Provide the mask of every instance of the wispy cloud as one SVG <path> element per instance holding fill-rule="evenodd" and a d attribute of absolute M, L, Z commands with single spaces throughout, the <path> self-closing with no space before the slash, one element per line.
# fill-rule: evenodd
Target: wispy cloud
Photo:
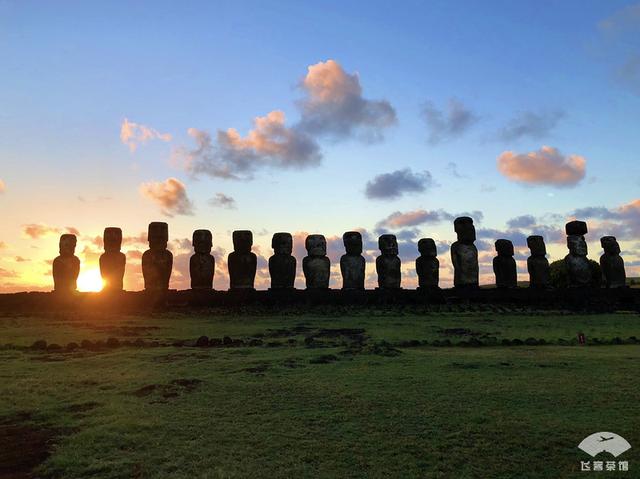
<path fill-rule="evenodd" d="M 562 119 L 566 116 L 564 111 L 560 110 L 544 111 L 539 112 L 527 111 L 520 112 L 510 120 L 500 131 L 498 135 L 501 140 L 506 141 L 513 141 L 527 137 L 533 139 L 541 139 L 549 135 L 559 122 Z"/>
<path fill-rule="evenodd" d="M 504 151 L 497 160 L 498 171 L 510 180 L 530 185 L 551 185 L 561 187 L 568 187 L 576 185 L 585 177 L 586 169 L 586 158 L 576 155 L 564 156 L 558 149 L 548 146 L 544 146 L 539 150 L 524 154 L 518 154 L 512 151 Z"/>
<path fill-rule="evenodd" d="M 236 209 L 236 202 L 234 198 L 223 193 L 217 192 L 215 196 L 208 201 L 209 205 L 216 207 L 220 207 L 228 209 Z"/>
<path fill-rule="evenodd" d="M 44 236 L 51 235 L 60 234 L 64 232 L 78 236 L 81 235 L 77 228 L 73 227 L 67 227 L 63 228 L 57 227 L 41 224 L 32 223 L 22 225 L 23 234 L 28 237 L 34 239 L 38 239 Z"/>
<path fill-rule="evenodd" d="M 169 178 L 163 182 L 150 182 L 141 184 L 139 190 L 142 196 L 151 200 L 161 207 L 162 214 L 169 217 L 176 215 L 193 215 L 193 205 L 188 197 L 185 185 L 179 180 L 175 178 Z"/>
<path fill-rule="evenodd" d="M 132 122 L 125 118 L 121 124 L 120 135 L 121 142 L 129 147 L 131 152 L 135 152 L 138 147 L 139 146 L 155 139 L 167 142 L 171 140 L 172 136 L 168 133 L 161 133 L 151 127 Z"/>
<path fill-rule="evenodd" d="M 460 137 L 468 131 L 480 118 L 474 113 L 459 100 L 455 98 L 451 98 L 444 109 L 437 108 L 434 103 L 428 101 L 423 105 L 421 113 L 428 129 L 428 142 L 433 145 Z"/>
<path fill-rule="evenodd" d="M 6 186 L 5 182 L 1 179 L 0 180 L 0 194 L 4 193 L 6 190 Z"/>
<path fill-rule="evenodd" d="M 386 228 L 391 229 L 396 229 L 416 226 L 427 223 L 438 223 L 444 221 L 453 221 L 456 217 L 463 216 L 469 216 L 473 218 L 477 221 L 483 220 L 483 212 L 475 210 L 471 212 L 451 213 L 442 209 L 436 210 L 430 210 L 418 209 L 416 210 L 404 212 L 396 211 L 377 223 L 376 227 L 379 231 Z"/>
<path fill-rule="evenodd" d="M 405 194 L 425 192 L 434 185 L 434 181 L 430 172 L 426 171 L 414 173 L 411 169 L 407 168 L 387 173 L 378 175 L 366 183 L 365 194 L 369 199 L 394 199 L 402 196 Z"/>

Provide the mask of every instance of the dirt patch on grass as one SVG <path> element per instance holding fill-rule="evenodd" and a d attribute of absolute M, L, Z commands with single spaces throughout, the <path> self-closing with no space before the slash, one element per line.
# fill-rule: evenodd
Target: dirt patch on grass
<path fill-rule="evenodd" d="M 251 373 L 259 376 L 263 376 L 265 372 L 269 369 L 270 365 L 269 363 L 260 363 L 255 366 L 243 369 L 242 371 Z"/>
<path fill-rule="evenodd" d="M 57 432 L 51 429 L 33 424 L 29 413 L 15 416 L 0 418 L 0 479 L 27 479 L 37 477 L 33 471 L 49 457 Z"/>
<path fill-rule="evenodd" d="M 132 392 L 134 396 L 141 398 L 148 397 L 159 397 L 165 399 L 169 399 L 176 398 L 184 394 L 190 393 L 196 390 L 201 385 L 202 381 L 198 379 L 181 379 L 171 380 L 168 384 L 154 384 L 146 385 Z"/>
<path fill-rule="evenodd" d="M 70 405 L 64 408 L 65 412 L 75 413 L 75 414 L 87 412 L 92 410 L 101 405 L 100 403 L 94 402 L 86 402 L 84 403 L 79 403 Z"/>

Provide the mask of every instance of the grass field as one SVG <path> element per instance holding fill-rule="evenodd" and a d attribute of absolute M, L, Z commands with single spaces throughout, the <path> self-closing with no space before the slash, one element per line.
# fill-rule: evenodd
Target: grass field
<path fill-rule="evenodd" d="M 633 314 L 590 315 L 412 314 L 370 311 L 347 315 L 301 315 L 161 314 L 143 317 L 75 314 L 0 318 L 0 412 L 0 478 L 18 477 L 105 478 L 133 477 L 290 478 L 305 477 L 500 478 L 640 477 L 640 344 L 575 346 L 576 333 L 583 332 L 589 341 L 632 343 L 631 336 L 640 337 L 640 318 Z M 629 440 L 633 448 L 618 459 L 629 461 L 629 472 L 580 473 L 580 461 L 593 460 L 576 447 L 585 436 L 598 431 L 614 431 Z M 39 339 L 62 346 L 36 350 L 29 347 Z M 512 346 L 514 339 L 529 339 L 553 344 Z M 196 338 L 207 335 L 214 347 L 195 347 Z M 68 342 L 83 343 L 84 347 L 65 349 Z"/>

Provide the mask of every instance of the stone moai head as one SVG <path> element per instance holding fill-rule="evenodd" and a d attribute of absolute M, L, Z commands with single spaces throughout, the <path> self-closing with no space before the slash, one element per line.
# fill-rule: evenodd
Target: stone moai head
<path fill-rule="evenodd" d="M 168 224 L 164 222 L 151 222 L 148 227 L 148 241 L 150 249 L 155 250 L 163 250 L 167 248 L 168 238 Z"/>
<path fill-rule="evenodd" d="M 361 255 L 363 250 L 362 236 L 360 232 L 352 231 L 343 233 L 343 243 L 345 247 L 346 253 L 350 255 Z"/>
<path fill-rule="evenodd" d="M 76 236 L 72 234 L 64 234 L 60 236 L 59 245 L 59 250 L 60 256 L 72 256 L 74 255 L 77 242 Z"/>
<path fill-rule="evenodd" d="M 327 245 L 326 240 L 324 236 L 319 234 L 313 234 L 307 236 L 305 242 L 305 247 L 307 250 L 309 256 L 326 256 L 326 251 Z"/>
<path fill-rule="evenodd" d="M 282 232 L 273 234 L 271 245 L 273 249 L 275 254 L 280 255 L 291 255 L 293 248 L 293 239 L 291 233 Z"/>
<path fill-rule="evenodd" d="M 538 235 L 532 235 L 527 238 L 527 245 L 531 252 L 531 256 L 546 256 L 546 248 L 543 237 Z"/>
<path fill-rule="evenodd" d="M 202 229 L 198 229 L 193 232 L 192 240 L 192 244 L 194 248 L 195 253 L 204 254 L 210 254 L 213 244 L 212 243 L 212 234 L 210 230 Z"/>
<path fill-rule="evenodd" d="M 616 237 L 612 236 L 605 236 L 600 239 L 601 245 L 604 250 L 605 254 L 615 255 L 619 255 L 621 251 L 619 244 L 617 241 Z"/>
<path fill-rule="evenodd" d="M 431 238 L 421 238 L 418 243 L 418 250 L 421 255 L 428 257 L 437 257 L 437 249 L 435 241 Z"/>
<path fill-rule="evenodd" d="M 247 230 L 237 230 L 232 232 L 232 236 L 234 251 L 240 253 L 250 253 L 253 243 L 253 236 L 251 231 Z"/>
<path fill-rule="evenodd" d="M 569 236 L 582 236 L 588 233 L 587 222 L 576 220 L 566 223 L 565 227 L 566 235 Z"/>
<path fill-rule="evenodd" d="M 476 233 L 472 218 L 468 217 L 459 217 L 454 220 L 454 229 L 457 235 L 458 241 L 465 244 L 472 244 L 476 239 Z"/>
<path fill-rule="evenodd" d="M 379 237 L 378 244 L 380 250 L 382 255 L 397 256 L 398 254 L 398 245 L 396 236 L 392 234 L 384 234 Z"/>
<path fill-rule="evenodd" d="M 108 227 L 104 229 L 103 240 L 104 248 L 105 252 L 120 252 L 121 248 L 122 240 L 122 229 L 115 227 Z"/>
<path fill-rule="evenodd" d="M 495 249 L 499 256 L 503 256 L 510 257 L 514 256 L 514 248 L 513 244 L 510 240 L 506 239 L 498 239 L 495 243 Z"/>
<path fill-rule="evenodd" d="M 567 246 L 571 254 L 578 256 L 587 256 L 588 252 L 587 243 L 582 235 L 569 235 L 567 238 Z"/>

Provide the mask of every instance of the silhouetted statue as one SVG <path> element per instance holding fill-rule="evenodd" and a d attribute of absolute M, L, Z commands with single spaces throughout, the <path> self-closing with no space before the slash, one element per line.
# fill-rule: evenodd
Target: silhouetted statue
<path fill-rule="evenodd" d="M 213 244 L 211 231 L 204 229 L 198 229 L 193 232 L 192 240 L 192 244 L 194 248 L 194 253 L 190 259 L 190 267 L 191 289 L 203 289 L 208 290 L 213 289 L 213 282 L 215 271 L 215 259 L 211 254 Z"/>
<path fill-rule="evenodd" d="M 121 252 L 122 236 L 122 229 L 115 227 L 106 227 L 103 236 L 104 252 L 99 259 L 100 272 L 104 284 L 103 291 L 123 291 L 123 279 L 125 271 L 126 261 L 126 255 Z"/>
<path fill-rule="evenodd" d="M 626 276 L 624 263 L 623 259 L 620 255 L 621 250 L 619 244 L 614 236 L 606 236 L 601 238 L 601 245 L 604 250 L 604 254 L 600 257 L 600 263 L 605 287 L 610 288 L 621 288 L 626 287 Z"/>
<path fill-rule="evenodd" d="M 145 290 L 156 291 L 162 291 L 169 289 L 169 282 L 172 270 L 173 260 L 173 256 L 171 252 L 167 250 L 168 236 L 168 227 L 167 223 L 161 222 L 151 222 L 148 227 L 148 237 L 149 249 L 145 251 L 142 257 L 142 269 L 144 280 Z"/>
<path fill-rule="evenodd" d="M 343 233 L 343 243 L 345 247 L 346 254 L 341 257 L 340 262 L 340 267 L 343 280 L 343 284 L 342 289 L 364 289 L 365 275 L 365 265 L 366 261 L 362 255 L 363 245 L 361 233 L 354 231 Z"/>
<path fill-rule="evenodd" d="M 592 278 L 591 268 L 587 258 L 588 250 L 584 236 L 587 232 L 587 226 L 585 222 L 581 221 L 573 221 L 566 224 L 567 244 L 569 253 L 564 260 L 568 276 L 568 283 L 569 287 L 584 287 L 590 285 Z"/>
<path fill-rule="evenodd" d="M 330 261 L 326 254 L 326 238 L 322 235 L 315 234 L 308 235 L 305 241 L 305 245 L 308 255 L 303 260 L 303 271 L 306 281 L 306 285 L 307 289 L 326 289 L 329 287 L 330 271 Z"/>
<path fill-rule="evenodd" d="M 271 289 L 290 289 L 294 288 L 297 262 L 295 257 L 292 256 L 293 244 L 293 239 L 291 233 L 282 232 L 273 234 L 271 245 L 275 253 L 269 259 L 269 271 L 271 279 Z"/>
<path fill-rule="evenodd" d="M 516 263 L 514 257 L 514 250 L 513 243 L 507 239 L 498 239 L 495 243 L 495 248 L 498 255 L 493 260 L 493 268 L 496 280 L 496 287 L 501 289 L 517 287 L 517 272 Z"/>
<path fill-rule="evenodd" d="M 72 234 L 64 234 L 60 236 L 59 245 L 59 256 L 54 259 L 52 269 L 54 284 L 54 291 L 62 293 L 71 293 L 76 291 L 77 287 L 77 280 L 80 270 L 80 260 L 74 255 L 77 242 L 76 236 Z"/>
<path fill-rule="evenodd" d="M 527 267 L 530 278 L 529 285 L 532 288 L 540 288 L 544 289 L 549 288 L 551 284 L 550 279 L 550 267 L 548 259 L 546 257 L 546 248 L 543 237 L 538 235 L 532 235 L 527 238 L 527 244 L 531 252 L 531 256 L 527 260 Z"/>
<path fill-rule="evenodd" d="M 457 235 L 457 241 L 451 245 L 451 256 L 454 269 L 454 287 L 475 288 L 479 286 L 479 276 L 478 253 L 477 249 L 474 243 L 476 239 L 476 233 L 472 218 L 468 217 L 459 217 L 454 220 L 454 229 Z"/>
<path fill-rule="evenodd" d="M 378 243 L 381 255 L 376 258 L 376 270 L 378 277 L 378 284 L 380 289 L 399 289 L 401 286 L 401 262 L 398 256 L 398 245 L 396 236 L 391 234 L 384 234 L 379 237 Z"/>
<path fill-rule="evenodd" d="M 421 238 L 418 243 L 418 251 L 420 252 L 420 256 L 416 259 L 415 264 L 419 282 L 419 289 L 426 289 L 437 288 L 439 283 L 439 261 L 437 258 L 437 249 L 435 241 L 430 238 Z"/>
<path fill-rule="evenodd" d="M 232 236 L 234 249 L 228 256 L 228 265 L 230 281 L 230 289 L 254 289 L 254 284 L 257 265 L 257 257 L 251 250 L 253 242 L 252 232 L 247 230 L 238 230 L 233 232 Z"/>

